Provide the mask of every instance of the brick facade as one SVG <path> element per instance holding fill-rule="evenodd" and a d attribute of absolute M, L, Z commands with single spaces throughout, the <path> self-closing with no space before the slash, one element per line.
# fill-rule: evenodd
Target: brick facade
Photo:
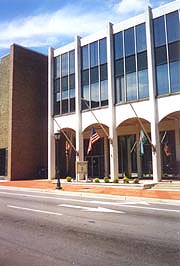
<path fill-rule="evenodd" d="M 47 170 L 47 86 L 48 69 L 47 65 L 48 61 L 47 56 L 38 53 L 17 45 L 11 45 L 10 54 L 7 58 L 3 58 L 2 63 L 3 67 L 0 68 L 0 77 L 3 76 L 0 82 L 0 92 L 2 95 L 0 102 L 1 118 L 4 130 L 0 129 L 0 145 L 6 145 L 8 148 L 8 165 L 7 178 L 11 180 L 26 179 L 30 179 L 37 178 L 38 170 L 43 167 Z"/>

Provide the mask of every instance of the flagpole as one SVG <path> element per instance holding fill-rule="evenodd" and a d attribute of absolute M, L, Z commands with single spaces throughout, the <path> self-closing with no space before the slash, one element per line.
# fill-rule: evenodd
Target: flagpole
<path fill-rule="evenodd" d="M 100 126 L 103 131 L 107 137 L 109 140 L 110 139 L 110 140 L 112 143 L 112 139 L 110 138 L 109 138 L 109 134 L 108 133 L 104 127 L 97 118 L 93 111 L 92 111 L 84 98 L 81 98 L 81 100 L 83 100 L 86 106 L 89 110 L 97 122 Z"/>
<path fill-rule="evenodd" d="M 132 109 L 135 114 L 137 119 L 145 134 L 147 138 L 153 149 L 153 152 L 156 152 L 155 146 L 153 145 L 149 136 L 143 124 L 139 118 L 134 108 L 130 102 L 130 105 Z"/>
<path fill-rule="evenodd" d="M 78 152 L 73 144 L 67 135 L 64 131 L 60 126 L 54 117 L 53 118 L 60 130 L 62 132 L 66 139 L 73 149 L 75 152 L 77 156 L 78 154 Z"/>

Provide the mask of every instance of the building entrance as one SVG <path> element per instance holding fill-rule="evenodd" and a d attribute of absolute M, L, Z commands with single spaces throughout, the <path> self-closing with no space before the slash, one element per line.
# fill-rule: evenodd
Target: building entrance
<path fill-rule="evenodd" d="M 0 176 L 6 176 L 6 149 L 0 149 Z"/>
<path fill-rule="evenodd" d="M 94 178 L 98 177 L 99 178 L 105 177 L 104 176 L 104 156 L 87 156 L 86 159 L 88 162 L 88 176 Z"/>

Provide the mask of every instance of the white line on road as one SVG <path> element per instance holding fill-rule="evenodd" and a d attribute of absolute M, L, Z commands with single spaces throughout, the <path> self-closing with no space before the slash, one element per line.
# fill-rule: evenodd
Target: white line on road
<path fill-rule="evenodd" d="M 23 210 L 27 211 L 36 212 L 48 214 L 61 216 L 63 214 L 59 213 L 46 211 L 45 211 L 37 209 L 34 209 L 22 207 L 18 206 L 8 205 L 8 208 L 11 208 Z"/>
<path fill-rule="evenodd" d="M 120 204 L 117 205 L 120 206 L 128 208 L 133 208 L 140 209 L 151 210 L 158 211 L 173 212 L 180 213 L 180 210 L 170 209 L 165 209 L 152 207 L 147 206 L 149 207 L 138 206 L 130 205 L 125 205 L 120 203 Z"/>
<path fill-rule="evenodd" d="M 65 204 L 61 204 L 57 206 L 71 208 L 81 209 L 86 211 L 95 212 L 101 212 L 116 213 L 123 213 L 125 212 L 110 209 L 99 207 L 99 206 L 95 208 L 91 207 L 80 206 L 74 205 Z"/>

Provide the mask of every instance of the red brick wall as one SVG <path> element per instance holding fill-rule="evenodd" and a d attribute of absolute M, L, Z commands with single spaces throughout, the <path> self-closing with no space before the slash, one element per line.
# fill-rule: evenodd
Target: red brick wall
<path fill-rule="evenodd" d="M 36 178 L 37 171 L 41 167 L 47 168 L 47 113 L 47 96 L 48 60 L 46 56 L 40 54 L 16 45 L 11 45 L 11 60 L 12 72 L 11 81 L 12 97 L 11 130 L 11 156 L 9 172 L 11 181 L 12 180 Z"/>

